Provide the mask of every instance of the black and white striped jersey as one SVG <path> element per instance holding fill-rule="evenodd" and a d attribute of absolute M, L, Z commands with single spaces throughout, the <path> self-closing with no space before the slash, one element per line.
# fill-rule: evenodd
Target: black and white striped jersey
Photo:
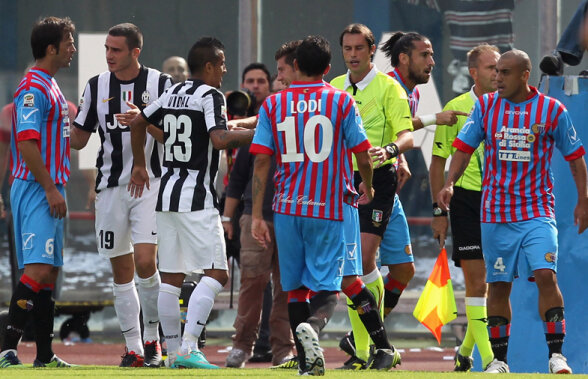
<path fill-rule="evenodd" d="M 128 81 L 118 80 L 114 74 L 108 71 L 100 74 L 90 79 L 85 88 L 74 124 L 78 128 L 90 132 L 98 131 L 101 143 L 96 162 L 97 171 L 96 186 L 97 191 L 107 188 L 122 185 L 127 185 L 130 179 L 133 162 L 130 134 L 130 127 L 119 124 L 115 118 L 114 114 L 126 112 L 129 108 L 125 101 L 129 101 L 138 106 L 141 110 L 158 98 L 165 90 L 171 86 L 171 76 L 161 73 L 157 70 L 141 66 L 140 73 L 135 79 Z M 160 177 L 162 172 L 161 165 L 163 146 L 155 141 L 153 137 L 148 134 L 145 147 L 147 167 L 150 177 Z"/>
<path fill-rule="evenodd" d="M 164 133 L 164 154 L 163 165 L 167 168 L 161 180 L 156 211 L 188 212 L 218 207 L 217 195 L 215 189 L 215 183 L 218 170 L 220 153 L 213 146 L 208 133 L 216 129 L 227 129 L 226 105 L 224 96 L 221 92 L 199 80 L 188 80 L 188 81 L 174 85 L 152 104 L 143 110 L 143 116 L 153 125 L 162 125 Z"/>

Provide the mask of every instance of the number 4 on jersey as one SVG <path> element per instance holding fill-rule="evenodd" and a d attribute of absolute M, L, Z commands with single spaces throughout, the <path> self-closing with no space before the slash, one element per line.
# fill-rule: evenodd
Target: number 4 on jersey
<path fill-rule="evenodd" d="M 506 268 L 506 267 L 503 262 L 503 258 L 502 257 L 498 257 L 495 262 L 493 268 L 494 266 L 494 269 L 501 271 L 499 272 L 504 272 Z"/>

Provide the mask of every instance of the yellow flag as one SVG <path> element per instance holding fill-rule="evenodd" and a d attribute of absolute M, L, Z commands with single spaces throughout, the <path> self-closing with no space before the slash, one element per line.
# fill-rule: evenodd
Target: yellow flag
<path fill-rule="evenodd" d="M 457 309 L 448 266 L 446 249 L 443 248 L 437 259 L 432 272 L 417 303 L 413 314 L 415 318 L 431 331 L 436 338 L 439 344 L 441 343 L 441 330 L 442 326 L 457 318 Z"/>

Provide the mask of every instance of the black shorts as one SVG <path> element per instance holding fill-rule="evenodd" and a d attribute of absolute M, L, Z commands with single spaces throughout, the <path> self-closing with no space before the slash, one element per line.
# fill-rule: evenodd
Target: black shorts
<path fill-rule="evenodd" d="M 374 199 L 368 204 L 359 206 L 360 233 L 366 233 L 375 234 L 382 237 L 386 229 L 393 207 L 397 184 L 397 176 L 395 167 L 391 164 L 389 164 L 374 170 L 372 184 L 375 191 Z M 356 190 L 362 180 L 359 172 L 355 172 L 354 179 Z"/>
<path fill-rule="evenodd" d="M 480 191 L 467 190 L 460 187 L 454 187 L 454 194 L 450 203 L 450 218 L 453 240 L 453 251 L 452 258 L 456 266 L 460 267 L 460 260 L 464 260 L 483 259 L 481 239 L 480 214 L 481 195 Z"/>

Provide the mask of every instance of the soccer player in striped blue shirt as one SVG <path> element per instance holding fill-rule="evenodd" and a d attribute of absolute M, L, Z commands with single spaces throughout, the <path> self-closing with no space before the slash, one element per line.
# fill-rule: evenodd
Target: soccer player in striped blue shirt
<path fill-rule="evenodd" d="M 539 312 L 543 322 L 549 354 L 549 370 L 553 373 L 572 373 L 561 351 L 565 334 L 564 302 L 556 280 L 558 246 L 555 219 L 551 159 L 555 146 L 569 163 L 578 194 L 578 202 L 574 212 L 574 220 L 581 234 L 588 226 L 588 201 L 586 164 L 583 157 L 585 152 L 566 109 L 559 101 L 544 95 L 528 85 L 531 63 L 527 54 L 518 49 L 503 53 L 497 64 L 497 92 L 486 94 L 479 98 L 470 117 L 453 143 L 457 150 L 452 159 L 447 180 L 437 197 L 440 206 L 447 210 L 453 193 L 453 185 L 465 170 L 471 155 L 482 141 L 485 145 L 481 213 L 482 242 L 489 285 L 488 306 L 488 329 L 495 358 L 484 371 L 491 373 L 509 372 L 507 356 L 511 314 L 509 296 L 519 264 L 527 265 L 531 270 L 539 292 Z"/>
<path fill-rule="evenodd" d="M 14 95 L 13 125 L 11 140 L 13 183 L 11 189 L 11 198 L 18 265 L 24 272 L 12 295 L 9 310 L 9 317 L 0 354 L 0 368 L 21 365 L 16 350 L 30 313 L 33 319 L 37 352 L 33 367 L 62 367 L 70 365 L 54 355 L 51 347 L 54 323 L 54 302 L 52 297 L 59 269 L 63 264 L 63 225 L 67 210 L 64 188 L 70 173 L 70 147 L 69 142 L 70 122 L 68 114 L 68 105 L 54 77 L 60 68 L 69 67 L 76 51 L 73 35 L 75 27 L 69 18 L 48 17 L 36 22 L 31 34 L 31 46 L 36 65 L 25 75 Z"/>
<path fill-rule="evenodd" d="M 341 288 L 359 309 L 378 349 L 371 368 L 389 368 L 399 363 L 400 356 L 389 344 L 374 298 L 358 276 L 345 276 L 343 263 L 347 253 L 344 220 L 352 207 L 344 205 L 344 195 L 355 191 L 343 172 L 350 168 L 351 153 L 355 154 L 363 181 L 359 189 L 363 194 L 359 202 L 368 203 L 374 195 L 371 185 L 372 167 L 368 152 L 370 146 L 353 98 L 347 93 L 328 86 L 321 78 L 328 70 L 331 56 L 328 42 L 321 36 L 309 36 L 296 49 L 295 66 L 298 78 L 288 89 L 269 97 L 261 107 L 259 120 L 251 151 L 257 155 L 254 170 L 252 235 L 263 245 L 269 241 L 268 229 L 262 217 L 262 200 L 271 155 L 276 154 L 277 168 L 275 176 L 274 223 L 279 255 L 282 288 L 289 293 L 288 309 L 292 328 L 295 332 L 300 362 L 300 372 L 315 375 L 324 375 L 324 358 L 318 343 L 317 333 L 307 321 L 311 315 L 308 300 L 310 291 L 325 291 L 338 292 Z"/>

